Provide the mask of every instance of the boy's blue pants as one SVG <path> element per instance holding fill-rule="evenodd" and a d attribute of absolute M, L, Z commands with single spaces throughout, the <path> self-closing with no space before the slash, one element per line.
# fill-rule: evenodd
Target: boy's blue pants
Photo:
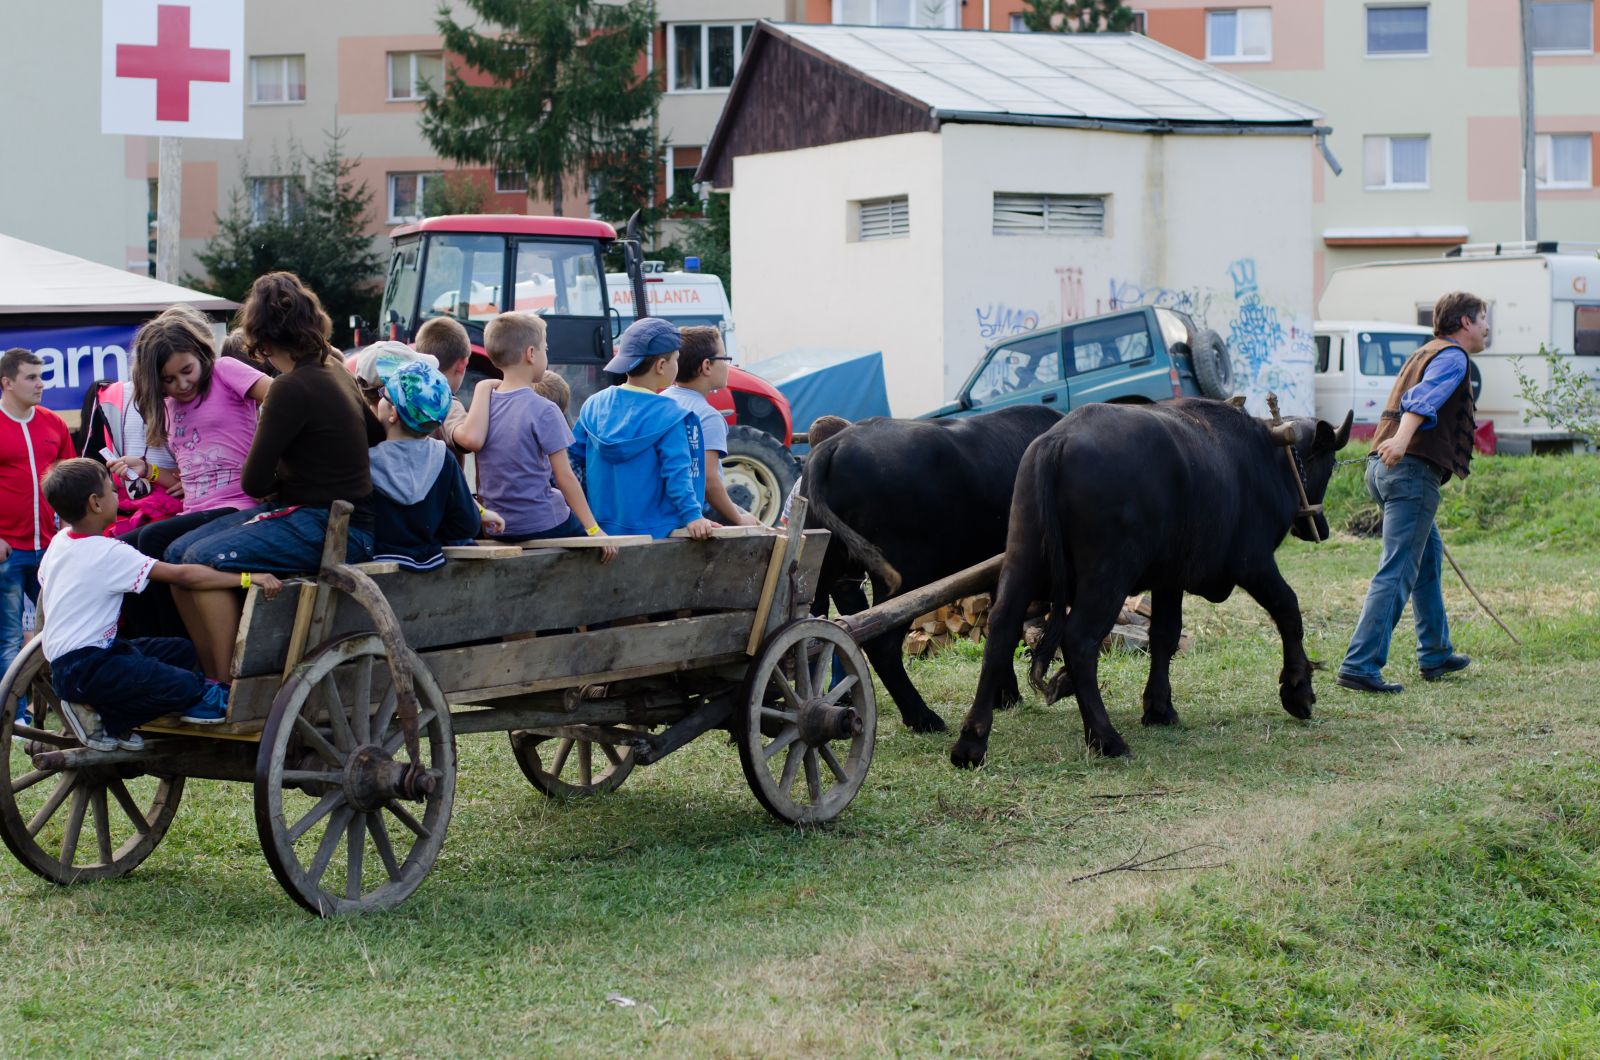
<path fill-rule="evenodd" d="M 206 685 L 198 669 L 198 659 L 192 642 L 181 638 L 138 638 L 130 640 L 117 639 L 105 649 L 89 647 L 68 652 L 51 662 L 52 683 L 58 695 L 68 701 L 90 707 L 100 714 L 107 732 L 117 737 L 137 726 L 165 715 L 186 710 L 202 699 Z"/>

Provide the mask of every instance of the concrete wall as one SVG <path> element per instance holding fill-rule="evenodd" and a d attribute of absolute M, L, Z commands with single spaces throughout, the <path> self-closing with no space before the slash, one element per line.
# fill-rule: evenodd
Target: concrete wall
<path fill-rule="evenodd" d="M 946 392 L 943 274 L 947 264 L 940 136 L 918 133 L 735 159 L 731 205 L 731 244 L 736 280 L 733 298 L 742 357 L 752 362 L 801 345 L 882 350 L 892 412 L 911 416 L 938 405 Z M 852 202 L 898 195 L 909 197 L 909 236 L 866 242 L 851 242 Z"/>
<path fill-rule="evenodd" d="M 0 37 L 0 71 L 4 71 L 5 87 L 0 93 L 0 140 L 4 145 L 0 169 L 0 232 L 120 269 L 146 260 L 148 194 L 142 142 L 100 133 L 100 64 L 99 5 L 86 16 L 84 4 L 35 4 Z M 85 32 L 84 18 L 92 19 L 93 32 Z"/>
<path fill-rule="evenodd" d="M 736 315 L 745 356 L 754 361 L 800 345 L 882 349 L 891 407 L 901 417 L 927 412 L 953 395 L 989 344 L 1009 334 L 1136 305 L 1165 305 L 1183 310 L 1230 340 L 1239 384 L 1259 408 L 1267 390 L 1277 390 L 1286 411 L 1311 411 L 1312 303 L 1309 154 L 1303 139 L 1287 137 L 1165 137 L 1003 126 L 946 125 L 940 134 L 915 134 L 735 159 L 732 211 Z M 1109 195 L 1106 237 L 994 236 L 991 226 L 995 191 Z M 907 193 L 911 217 L 909 237 L 863 243 L 847 240 L 851 201 Z"/>

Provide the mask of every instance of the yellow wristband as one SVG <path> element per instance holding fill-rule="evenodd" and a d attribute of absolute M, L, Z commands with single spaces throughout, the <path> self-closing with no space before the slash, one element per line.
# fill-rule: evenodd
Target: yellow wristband
<path fill-rule="evenodd" d="M 483 517 L 486 515 L 486 509 L 480 504 L 477 509 L 481 519 Z"/>
<path fill-rule="evenodd" d="M 251 586 L 251 575 L 247 572 L 242 572 L 240 575 L 240 584 L 242 588 L 248 590 Z"/>
<path fill-rule="evenodd" d="M 599 525 L 597 525 L 587 528 L 586 533 L 589 536 L 595 536 L 601 533 L 601 529 Z"/>
<path fill-rule="evenodd" d="M 160 468 L 152 464 L 151 467 L 151 473 L 148 481 L 153 484 L 157 482 L 159 478 Z"/>

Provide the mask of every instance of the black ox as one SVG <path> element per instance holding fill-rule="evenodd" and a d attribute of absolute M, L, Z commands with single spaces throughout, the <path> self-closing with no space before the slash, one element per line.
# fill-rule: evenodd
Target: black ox
<path fill-rule="evenodd" d="M 1004 549 L 1017 467 L 1029 445 L 1062 419 L 1059 413 L 1040 405 L 1012 407 L 970 417 L 923 421 L 865 419 L 818 446 L 806 462 L 801 491 L 808 501 L 808 518 L 833 532 L 818 582 L 830 591 L 841 613 L 858 613 L 868 605 L 858 583 L 864 569 L 877 603 L 987 560 Z M 901 649 L 910 621 L 863 644 L 864 650 L 909 728 L 922 732 L 945 731 L 945 722 L 927 706 L 906 673 Z M 817 592 L 813 612 L 825 615 L 829 593 Z"/>
<path fill-rule="evenodd" d="M 1098 651 L 1128 595 L 1151 592 L 1150 672 L 1143 696 L 1143 725 L 1175 725 L 1168 668 L 1179 640 L 1185 591 L 1219 603 L 1241 586 L 1272 616 L 1284 643 L 1279 697 L 1287 713 L 1307 720 L 1315 701 L 1297 597 L 1277 568 L 1274 552 L 1289 531 L 1307 540 L 1325 540 L 1328 526 L 1321 515 L 1300 515 L 1299 473 L 1311 504 L 1320 504 L 1334 465 L 1334 455 L 1348 440 L 1350 418 L 1338 428 L 1313 419 L 1291 419 L 1274 429 L 1224 401 L 1184 399 L 1153 406 L 1086 405 L 1074 411 L 1030 447 L 1018 469 L 1004 564 L 990 617 L 979 684 L 950 759 L 957 767 L 976 767 L 984 761 L 994 710 L 1020 698 L 1012 662 L 1029 601 L 1050 599 L 1051 615 L 1034 656 L 1029 680 L 1052 702 L 1072 690 L 1078 698 L 1088 747 L 1110 757 L 1129 752 L 1107 715 L 1097 682 Z M 1058 648 L 1066 665 L 1047 683 L 1044 677 Z M 1293 466 L 1283 445 L 1292 438 Z"/>

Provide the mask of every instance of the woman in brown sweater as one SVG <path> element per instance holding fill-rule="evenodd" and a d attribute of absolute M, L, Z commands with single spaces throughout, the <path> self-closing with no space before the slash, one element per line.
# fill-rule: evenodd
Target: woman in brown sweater
<path fill-rule="evenodd" d="M 348 535 L 348 560 L 355 563 L 370 560 L 373 537 L 368 447 L 383 435 L 330 342 L 331 321 L 315 295 L 293 273 L 273 272 L 256 279 L 238 316 L 245 346 L 254 357 L 271 364 L 280 372 L 263 404 L 256 434 L 241 470 L 241 487 L 262 504 L 212 522 L 176 540 L 165 553 L 170 562 L 200 562 L 226 571 L 291 574 L 317 570 L 331 504 L 342 499 L 354 504 Z M 226 684 L 243 603 L 232 590 L 175 591 L 174 595 L 209 679 Z"/>

